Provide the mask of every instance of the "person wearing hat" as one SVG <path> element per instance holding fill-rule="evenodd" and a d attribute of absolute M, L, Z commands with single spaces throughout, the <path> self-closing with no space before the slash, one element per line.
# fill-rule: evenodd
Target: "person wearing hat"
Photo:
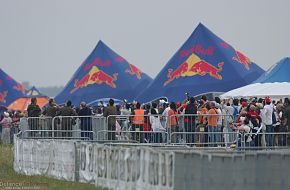
<path fill-rule="evenodd" d="M 261 115 L 262 121 L 265 125 L 266 127 L 266 131 L 265 138 L 267 147 L 268 146 L 273 146 L 274 141 L 274 137 L 273 132 L 274 134 L 273 119 L 272 121 L 273 113 L 273 104 L 272 106 L 270 97 L 265 97 L 264 103 L 265 103 L 264 107 L 260 114 Z"/>
<path fill-rule="evenodd" d="M 2 125 L 2 133 L 1 138 L 3 143 L 5 144 L 9 144 L 10 142 L 10 130 L 12 126 L 12 120 L 10 116 L 9 117 L 9 113 L 5 112 L 4 113 L 4 118 L 1 120 L 0 125 Z"/>
<path fill-rule="evenodd" d="M 244 101 L 241 103 L 241 107 L 239 111 L 239 112 L 244 111 L 249 111 L 247 109 L 248 105 L 246 101 Z"/>

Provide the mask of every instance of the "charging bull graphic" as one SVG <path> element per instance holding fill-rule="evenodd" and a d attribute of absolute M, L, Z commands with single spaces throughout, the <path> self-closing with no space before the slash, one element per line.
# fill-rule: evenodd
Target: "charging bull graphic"
<path fill-rule="evenodd" d="M 12 88 L 23 93 L 24 94 L 25 93 L 25 89 L 23 85 L 19 83 L 16 84 L 18 85 L 16 85 Z"/>
<path fill-rule="evenodd" d="M 129 65 L 130 69 L 128 69 L 124 72 L 130 73 L 132 75 L 136 75 L 136 76 L 140 81 L 141 79 L 141 77 L 142 71 L 132 64 L 129 63 Z"/>
<path fill-rule="evenodd" d="M 116 88 L 116 84 L 113 82 L 117 80 L 118 73 L 113 74 L 113 76 L 111 76 L 107 74 L 103 71 L 98 68 L 97 66 L 93 66 L 89 72 L 83 77 L 79 80 L 77 79 L 75 80 L 74 87 L 71 91 L 71 93 L 73 93 L 77 90 L 81 88 L 83 88 L 89 85 L 96 84 L 100 85 L 100 84 L 104 83 L 113 88 Z"/>
<path fill-rule="evenodd" d="M 5 99 L 8 93 L 8 91 L 3 91 L 5 92 L 0 93 L 0 102 L 5 103 L 6 103 L 6 99 Z"/>
<path fill-rule="evenodd" d="M 179 78 L 180 77 L 188 77 L 198 75 L 203 76 L 207 74 L 208 74 L 212 77 L 217 79 L 222 80 L 222 76 L 218 73 L 222 70 L 223 62 L 218 63 L 218 67 L 216 67 L 212 65 L 204 60 L 200 59 L 196 54 L 192 53 L 185 62 L 180 65 L 176 70 L 170 69 L 168 69 L 168 75 L 167 73 L 168 80 L 164 83 L 164 87 L 174 80 Z"/>
<path fill-rule="evenodd" d="M 249 65 L 252 64 L 252 61 L 246 56 L 239 51 L 237 50 L 235 50 L 236 54 L 237 55 L 232 58 L 233 60 L 238 62 L 242 64 L 243 66 L 244 64 L 245 69 L 249 70 Z"/>

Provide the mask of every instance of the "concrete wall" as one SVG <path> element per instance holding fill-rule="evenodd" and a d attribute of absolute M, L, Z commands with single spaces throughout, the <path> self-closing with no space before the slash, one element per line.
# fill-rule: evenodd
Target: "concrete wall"
<path fill-rule="evenodd" d="M 63 140 L 43 140 L 23 139 L 15 138 L 14 155 L 14 167 L 15 171 L 29 175 L 44 175 L 60 179 L 93 183 L 99 186 L 104 186 L 113 189 L 165 189 L 186 190 L 190 189 L 205 190 L 254 190 L 259 189 L 266 190 L 270 189 L 285 190 L 290 190 L 290 150 L 268 151 L 261 152 L 256 151 L 240 153 L 236 152 L 225 152 L 194 151 L 190 148 L 173 146 L 171 147 L 146 147 L 127 145 L 108 145 L 85 142 L 78 142 Z"/>
<path fill-rule="evenodd" d="M 254 190 L 261 189 L 265 190 L 276 189 L 282 190 L 290 189 L 290 151 L 285 151 L 269 152 L 256 152 L 239 154 L 235 153 L 225 153 L 227 154 L 215 153 L 189 152 L 175 152 L 175 171 L 174 182 L 176 190 L 187 189 L 210 190 L 226 189 L 237 190 Z"/>

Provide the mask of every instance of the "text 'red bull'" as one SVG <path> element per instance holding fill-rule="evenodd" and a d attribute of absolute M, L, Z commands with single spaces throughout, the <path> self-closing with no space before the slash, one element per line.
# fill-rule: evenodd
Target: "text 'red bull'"
<path fill-rule="evenodd" d="M 101 66 L 109 66 L 111 65 L 111 61 L 109 60 L 107 60 L 103 62 L 101 59 L 102 58 L 97 58 L 99 57 L 95 58 L 92 62 L 85 65 L 84 68 L 85 71 L 91 68 L 96 65 Z"/>
<path fill-rule="evenodd" d="M 202 47 L 202 45 L 200 44 L 196 44 L 194 45 L 189 49 L 181 50 L 180 53 L 180 58 L 186 57 L 187 56 L 193 53 L 195 53 L 205 55 L 209 55 L 209 56 L 213 55 L 214 51 L 214 47 L 212 46 L 210 46 L 206 48 Z"/>
<path fill-rule="evenodd" d="M 249 66 L 252 62 L 250 59 L 239 51 L 235 50 L 236 54 L 237 55 L 232 58 L 232 59 L 244 65 L 245 69 L 249 70 Z"/>
<path fill-rule="evenodd" d="M 116 88 L 116 84 L 113 82 L 117 80 L 117 78 L 118 74 L 116 73 L 111 76 L 107 74 L 95 66 L 93 66 L 89 73 L 85 75 L 82 79 L 78 80 L 76 79 L 74 84 L 74 88 L 71 90 L 71 94 L 72 93 L 81 88 L 83 88 L 89 85 L 96 84 L 100 85 L 100 84 L 104 83 L 113 88 Z"/>
<path fill-rule="evenodd" d="M 0 102 L 5 103 L 6 103 L 6 99 L 5 99 L 8 93 L 8 91 L 3 91 L 5 92 L 0 93 Z"/>
<path fill-rule="evenodd" d="M 23 85 L 19 83 L 17 83 L 17 85 L 12 88 L 23 93 L 25 93 L 25 89 Z"/>
<path fill-rule="evenodd" d="M 129 63 L 129 65 L 130 69 L 128 69 L 124 72 L 130 73 L 132 75 L 136 75 L 136 76 L 140 81 L 141 77 L 142 71 L 132 64 Z"/>
<path fill-rule="evenodd" d="M 203 76 L 207 74 L 211 75 L 210 76 L 220 80 L 222 79 L 222 77 L 218 72 L 222 71 L 222 67 L 223 63 L 224 62 L 218 63 L 218 67 L 216 67 L 212 65 L 204 60 L 200 59 L 198 56 L 193 53 L 186 61 L 179 66 L 176 70 L 168 69 L 168 75 L 167 73 L 168 80 L 164 83 L 164 87 L 165 86 L 174 80 L 179 78 L 180 77 L 185 77 L 198 75 Z"/>

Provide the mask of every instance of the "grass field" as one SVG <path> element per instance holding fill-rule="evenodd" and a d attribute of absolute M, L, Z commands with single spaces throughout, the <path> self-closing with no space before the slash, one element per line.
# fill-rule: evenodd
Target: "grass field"
<path fill-rule="evenodd" d="M 16 173 L 13 169 L 13 153 L 11 145 L 6 145 L 0 144 L 0 190 L 5 189 L 20 189 L 49 190 L 97 190 L 103 188 L 97 188 L 91 184 L 80 183 L 76 182 L 71 182 L 59 180 L 54 179 L 42 176 L 28 176 Z"/>

